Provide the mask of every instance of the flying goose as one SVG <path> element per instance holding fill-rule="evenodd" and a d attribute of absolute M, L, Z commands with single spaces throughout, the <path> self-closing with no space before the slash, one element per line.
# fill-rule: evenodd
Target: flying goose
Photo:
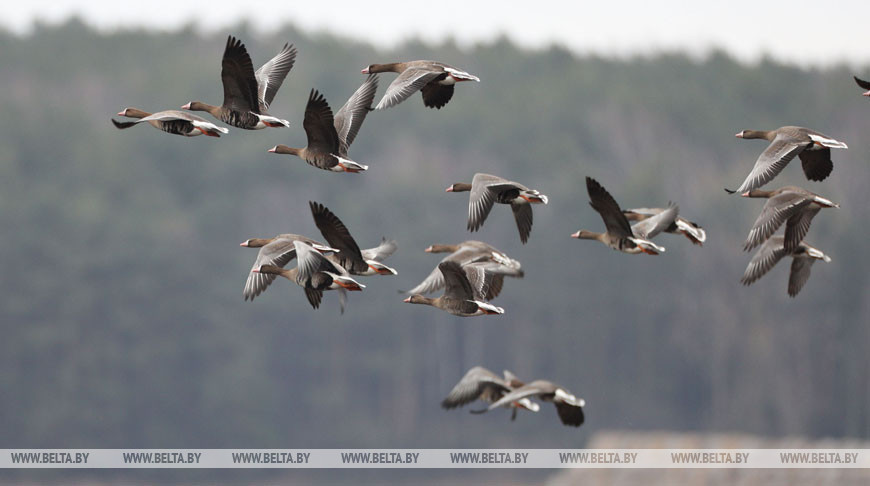
<path fill-rule="evenodd" d="M 199 101 L 191 101 L 181 108 L 194 111 L 204 111 L 227 124 L 240 128 L 254 130 L 269 127 L 289 127 L 289 121 L 266 114 L 277 91 L 294 64 L 297 51 L 292 45 L 286 44 L 276 56 L 266 63 L 255 73 L 251 59 L 243 43 L 229 35 L 223 56 L 221 75 L 224 93 L 223 105 L 219 106 L 210 105 Z"/>
<path fill-rule="evenodd" d="M 673 224 L 664 229 L 664 232 L 675 234 L 682 234 L 688 238 L 692 243 L 701 246 L 706 240 L 706 232 L 701 226 L 678 215 Z M 657 215 L 667 210 L 667 208 L 635 208 L 623 210 L 623 213 L 629 221 L 634 222 L 641 221 Z"/>
<path fill-rule="evenodd" d="M 167 133 L 190 137 L 203 134 L 212 137 L 220 137 L 220 134 L 227 134 L 230 130 L 218 126 L 194 114 L 176 110 L 166 110 L 152 114 L 129 106 L 116 115 L 139 119 L 135 121 L 118 121 L 111 119 L 112 123 L 119 129 L 125 129 L 140 123 L 147 123 L 156 128 Z"/>
<path fill-rule="evenodd" d="M 476 231 L 483 225 L 495 202 L 511 205 L 523 245 L 527 242 L 533 222 L 531 203 L 548 203 L 548 198 L 536 190 L 532 190 L 521 184 L 492 175 L 481 173 L 476 173 L 473 178 L 471 184 L 463 183 L 456 183 L 447 188 L 445 192 L 466 192 L 470 190 L 467 229 L 471 231 Z"/>
<path fill-rule="evenodd" d="M 585 418 L 583 410 L 585 400 L 576 397 L 566 389 L 546 380 L 536 380 L 530 383 L 513 390 L 503 396 L 488 407 L 487 411 L 513 403 L 524 398 L 534 398 L 553 403 L 563 424 L 571 426 L 578 427 L 584 423 Z"/>
<path fill-rule="evenodd" d="M 469 264 L 484 265 L 485 270 L 493 274 L 492 281 L 485 299 L 490 300 L 498 296 L 502 288 L 504 276 L 523 278 L 524 274 L 520 262 L 509 257 L 503 252 L 488 244 L 474 240 L 469 240 L 456 245 L 434 244 L 423 250 L 428 253 L 436 253 L 451 252 L 441 262 L 453 261 L 463 266 Z M 412 294 L 425 294 L 435 292 L 445 286 L 445 281 L 440 269 L 436 266 L 425 280 L 406 292 Z"/>
<path fill-rule="evenodd" d="M 587 176 L 586 181 L 587 191 L 590 198 L 590 204 L 600 215 L 605 223 L 606 231 L 602 233 L 580 230 L 571 235 L 573 238 L 597 240 L 615 250 L 631 254 L 644 253 L 655 255 L 665 251 L 664 247 L 659 246 L 648 240 L 674 223 L 678 213 L 677 205 L 670 205 L 665 211 L 636 223 L 634 227 L 630 226 L 628 220 L 613 197 L 595 180 Z"/>
<path fill-rule="evenodd" d="M 265 264 L 251 271 L 255 273 L 266 273 L 281 276 L 295 282 L 304 289 L 307 298 L 314 309 L 319 308 L 323 290 L 338 290 L 342 315 L 344 313 L 347 291 L 360 291 L 366 287 L 355 280 L 339 265 L 332 262 L 307 243 L 297 240 L 293 242 L 295 247 L 298 264 L 294 269 L 288 270 L 269 264 Z"/>
<path fill-rule="evenodd" d="M 811 267 L 815 260 L 822 260 L 826 263 L 832 261 L 828 255 L 804 242 L 800 242 L 798 246 L 792 251 L 786 251 L 784 244 L 785 238 L 781 235 L 776 235 L 769 238 L 754 255 L 747 267 L 741 280 L 744 285 L 750 285 L 763 276 L 779 262 L 784 256 L 791 255 L 793 258 L 790 271 L 788 285 L 788 296 L 793 297 L 798 294 L 810 276 Z"/>
<path fill-rule="evenodd" d="M 451 409 L 462 406 L 476 400 L 481 400 L 488 403 L 493 403 L 497 401 L 509 392 L 525 384 L 508 370 L 504 370 L 504 378 L 499 377 L 491 371 L 480 366 L 475 366 L 467 371 L 460 381 L 453 388 L 445 399 L 441 402 L 441 406 L 446 409 Z M 512 410 L 511 421 L 516 420 L 517 410 L 521 408 L 535 412 L 539 411 L 540 405 L 527 398 L 522 398 L 514 402 L 510 402 L 504 406 Z M 483 413 L 488 410 L 472 410 L 471 413 Z"/>
<path fill-rule="evenodd" d="M 786 224 L 784 246 L 785 250 L 790 251 L 794 250 L 806 236 L 813 218 L 822 208 L 838 208 L 839 204 L 799 187 L 791 186 L 787 186 L 771 191 L 756 189 L 741 194 L 745 197 L 758 198 L 768 198 L 751 230 L 744 245 L 744 251 L 748 251 L 764 242 L 784 223 Z"/>
<path fill-rule="evenodd" d="M 251 271 L 248 275 L 243 293 L 245 300 L 251 300 L 260 295 L 275 279 L 278 273 L 254 272 L 264 265 L 270 265 L 281 268 L 285 266 L 296 257 L 295 241 L 301 241 L 306 243 L 316 250 L 322 253 L 333 253 L 339 251 L 307 237 L 294 234 L 282 234 L 272 238 L 251 238 L 240 244 L 241 247 L 259 248 L 258 254 Z"/>
<path fill-rule="evenodd" d="M 373 64 L 361 70 L 362 74 L 370 74 L 388 72 L 400 73 L 398 77 L 389 85 L 383 97 L 375 108 L 377 110 L 387 109 L 400 103 L 418 91 L 422 91 L 423 103 L 427 107 L 440 109 L 449 102 L 453 94 L 455 82 L 470 81 L 481 82 L 478 77 L 443 63 L 432 61 L 419 60 L 415 61 L 383 64 Z"/>
<path fill-rule="evenodd" d="M 371 74 L 341 108 L 334 118 L 330 107 L 323 96 L 315 90 L 311 91 L 306 108 L 303 124 L 307 137 L 307 146 L 301 149 L 289 147 L 285 145 L 277 145 L 267 151 L 274 153 L 296 155 L 312 166 L 329 171 L 357 173 L 369 169 L 366 165 L 360 164 L 348 159 L 347 150 L 354 140 L 371 106 L 377 87 L 377 77 Z"/>
<path fill-rule="evenodd" d="M 486 272 L 481 264 L 473 264 L 462 266 L 455 262 L 441 262 L 438 267 L 444 277 L 446 289 L 443 295 L 434 299 L 418 294 L 411 295 L 403 301 L 407 303 L 431 305 L 456 316 L 465 317 L 505 313 L 502 308 L 490 304 L 484 301 L 492 280 L 492 273 Z"/>
<path fill-rule="evenodd" d="M 381 243 L 378 247 L 361 250 L 342 221 L 327 208 L 319 203 L 310 200 L 309 204 L 315 223 L 330 246 L 339 250 L 337 254 L 329 255 L 329 259 L 341 266 L 353 275 L 369 276 L 378 274 L 383 275 L 396 275 L 398 271 L 380 262 L 395 252 L 397 246 L 395 241 L 383 238 Z"/>
<path fill-rule="evenodd" d="M 801 159 L 802 167 L 807 179 L 815 181 L 821 181 L 828 177 L 833 168 L 830 153 L 830 148 L 839 148 L 848 149 L 847 145 L 828 136 L 807 128 L 792 126 L 787 126 L 768 131 L 744 130 L 736 134 L 736 137 L 746 139 L 764 139 L 771 142 L 758 158 L 751 172 L 740 186 L 735 190 L 725 189 L 730 193 L 743 193 L 760 187 L 771 181 L 796 155 Z"/>
<path fill-rule="evenodd" d="M 862 89 L 869 90 L 864 93 L 863 92 L 863 96 L 870 96 L 870 81 L 866 81 L 861 79 L 856 76 L 853 76 L 854 79 L 858 86 L 862 88 Z"/>

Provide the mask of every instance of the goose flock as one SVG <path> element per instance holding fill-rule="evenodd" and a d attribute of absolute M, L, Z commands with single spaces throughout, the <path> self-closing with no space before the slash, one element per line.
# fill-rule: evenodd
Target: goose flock
<path fill-rule="evenodd" d="M 847 149 L 847 144 L 805 127 L 786 126 L 773 130 L 742 130 L 735 137 L 746 139 L 762 139 L 770 142 L 741 185 L 727 193 L 767 199 L 745 242 L 745 252 L 758 247 L 740 282 L 748 286 L 763 276 L 785 256 L 793 257 L 787 293 L 794 298 L 805 284 L 815 260 L 830 261 L 830 257 L 804 241 L 812 220 L 821 209 L 840 207 L 828 198 L 791 185 L 772 190 L 759 189 L 778 175 L 797 156 L 807 180 L 822 181 L 832 173 L 831 148 Z M 324 96 L 317 89 L 311 89 L 302 124 L 308 143 L 303 149 L 277 144 L 267 152 L 297 156 L 313 167 L 333 172 L 361 173 L 370 167 L 350 158 L 348 151 L 369 112 L 393 108 L 420 91 L 424 106 L 441 110 L 452 99 L 457 82 L 481 82 L 479 77 L 442 62 L 419 60 L 369 65 L 360 72 L 368 76 L 335 114 Z M 396 241 L 385 238 L 373 248 L 361 249 L 343 222 L 323 204 L 310 201 L 312 217 L 325 242 L 297 234 L 281 234 L 271 238 L 251 237 L 240 246 L 259 249 L 243 289 L 243 299 L 253 301 L 280 276 L 300 286 L 313 309 L 319 308 L 325 291 L 336 290 L 342 314 L 345 310 L 348 292 L 366 289 L 356 278 L 377 275 L 397 275 L 397 271 L 382 262 L 396 251 Z M 128 121 L 111 120 L 118 129 L 126 129 L 144 122 L 166 133 L 190 137 L 201 135 L 218 138 L 230 131 L 191 112 L 205 112 L 224 124 L 247 130 L 289 127 L 291 122 L 268 113 L 283 82 L 295 64 L 297 49 L 289 43 L 256 71 L 244 44 L 233 36 L 228 36 L 220 68 L 224 97 L 220 107 L 194 100 L 177 109 L 150 113 L 130 106 L 117 114 Z M 432 244 L 426 253 L 448 253 L 422 282 L 406 292 L 405 303 L 430 305 L 455 316 L 467 317 L 504 314 L 506 310 L 489 302 L 501 293 L 505 277 L 524 278 L 522 264 L 486 242 L 471 240 L 456 244 Z M 571 237 L 597 241 L 622 253 L 657 255 L 666 251 L 664 247 L 651 241 L 661 233 L 681 234 L 700 247 L 707 240 L 704 227 L 681 216 L 678 204 L 671 202 L 665 207 L 623 208 L 596 179 L 585 177 L 589 203 L 603 220 L 605 232 L 578 230 Z M 483 413 L 498 408 L 510 408 L 514 420 L 519 409 L 536 412 L 541 408 L 533 399 L 554 403 L 563 425 L 580 426 L 584 421 L 585 401 L 553 382 L 539 379 L 526 384 L 507 370 L 502 377 L 478 365 L 468 371 L 441 404 L 448 410 L 480 399 L 489 405 L 472 413 Z M 473 233 L 483 225 L 495 203 L 510 205 L 523 245 L 529 241 L 533 222 L 533 204 L 548 204 L 548 196 L 519 183 L 492 174 L 476 173 L 470 183 L 458 182 L 448 187 L 445 192 L 469 192 L 467 229 Z M 398 73 L 375 106 L 379 73 Z M 854 77 L 857 84 L 870 96 L 870 82 Z M 443 289 L 443 294 L 435 298 L 425 296 Z M 783 235 L 773 234 L 785 224 Z M 295 259 L 296 267 L 286 268 Z"/>

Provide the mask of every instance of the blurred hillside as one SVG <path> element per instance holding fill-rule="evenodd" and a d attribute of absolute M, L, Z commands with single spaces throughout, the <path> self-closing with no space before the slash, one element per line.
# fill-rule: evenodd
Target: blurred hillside
<path fill-rule="evenodd" d="M 866 250 L 870 106 L 845 69 L 803 70 L 769 61 L 747 67 L 718 52 L 699 62 L 675 53 L 623 61 L 573 55 L 559 48 L 527 52 L 504 40 L 463 51 L 451 44 L 432 46 L 411 42 L 391 52 L 327 35 L 307 35 L 289 27 L 270 36 L 236 28 L 258 67 L 289 41 L 300 49 L 296 65 L 276 97 L 270 113 L 291 120 L 291 128 L 251 132 L 235 129 L 220 139 L 171 137 L 145 125 L 119 132 L 108 119 L 127 105 L 151 111 L 177 108 L 190 100 L 221 103 L 220 60 L 227 33 L 121 31 L 102 35 L 74 21 L 58 27 L 39 26 L 27 38 L 0 33 L 0 210 L 2 276 L 0 280 L 0 447 L 384 448 L 581 447 L 598 429 L 736 431 L 771 436 L 870 438 L 870 259 Z M 807 240 L 833 257 L 833 263 L 814 265 L 812 277 L 796 300 L 786 297 L 787 261 L 749 289 L 738 282 L 750 257 L 740 248 L 763 203 L 727 195 L 722 189 L 742 182 L 765 143 L 736 140 L 734 132 L 791 125 L 806 125 L 850 144 L 834 153 L 834 173 L 822 183 L 807 182 L 794 162 L 770 186 L 797 184 L 842 204 L 817 216 Z M 335 174 L 311 168 L 299 159 L 265 152 L 277 143 L 303 147 L 302 117 L 309 90 L 317 88 L 336 111 L 364 78 L 358 71 L 369 63 L 428 58 L 442 60 L 480 76 L 482 83 L 460 85 L 451 103 L 440 111 L 425 109 L 418 97 L 368 117 L 349 155 L 371 169 L 363 174 Z M 330 292 L 320 310 L 312 311 L 299 287 L 280 280 L 253 303 L 243 301 L 242 288 L 256 252 L 237 246 L 247 238 L 293 232 L 319 238 L 307 202 L 320 201 L 338 214 L 364 248 L 386 236 L 398 239 L 399 250 L 388 262 L 400 275 L 368 278 L 366 291 L 352 294 L 344 317 Z M 428 245 L 472 238 L 488 241 L 524 263 L 525 280 L 508 280 L 497 303 L 507 311 L 503 316 L 461 319 L 427 307 L 404 304 L 397 292 L 421 281 L 440 259 L 421 251 Z M 506 414 L 471 415 L 465 410 L 444 412 L 438 403 L 469 366 L 478 365 L 558 382 L 587 400 L 587 424 L 578 430 L 560 425 L 550 405 L 511 424 Z M 683 215 L 707 228 L 708 242 L 702 249 L 672 234 L 660 238 L 669 251 L 658 257 L 623 255 L 567 235 L 581 228 L 601 231 L 604 224 L 588 204 L 583 177 L 596 177 L 625 208 L 678 202 Z M 528 245 L 521 245 L 509 210 L 497 206 L 479 234 L 465 232 L 467 195 L 445 194 L 443 189 L 480 171 L 515 179 L 550 196 L 549 206 L 535 206 L 535 224 Z M 384 75 L 378 97 L 394 77 Z"/>

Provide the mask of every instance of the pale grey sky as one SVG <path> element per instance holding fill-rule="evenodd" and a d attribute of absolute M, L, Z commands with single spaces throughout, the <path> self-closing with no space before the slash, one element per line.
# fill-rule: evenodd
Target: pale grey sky
<path fill-rule="evenodd" d="M 5 4 L 0 24 L 19 34 L 27 31 L 35 18 L 53 24 L 76 14 L 103 31 L 127 26 L 172 29 L 191 23 L 209 31 L 226 29 L 244 18 L 259 29 L 268 31 L 290 22 L 308 31 L 327 30 L 387 47 L 412 36 L 435 42 L 452 35 L 463 46 L 505 34 L 523 46 L 538 47 L 556 42 L 577 52 L 624 55 L 678 49 L 701 55 L 712 47 L 723 47 L 741 60 L 755 61 L 765 52 L 779 59 L 805 65 L 827 65 L 844 62 L 853 66 L 870 64 L 870 37 L 866 14 L 870 0 L 808 1 L 803 0 L 750 2 L 744 1 L 713 2 L 698 0 L 579 2 L 537 0 L 520 2 L 500 1 L 446 1 L 431 2 L 384 0 L 369 2 L 346 0 L 246 2 L 220 0 L 137 2 L 94 0 L 28 1 Z"/>

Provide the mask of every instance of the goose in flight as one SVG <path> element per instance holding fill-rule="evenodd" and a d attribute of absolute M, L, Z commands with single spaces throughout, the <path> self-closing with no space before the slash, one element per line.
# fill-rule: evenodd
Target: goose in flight
<path fill-rule="evenodd" d="M 322 299 L 322 293 L 326 290 L 338 290 L 342 315 L 345 308 L 347 291 L 360 291 L 366 287 L 350 277 L 347 271 L 339 265 L 335 264 L 307 243 L 298 240 L 293 242 L 296 251 L 297 267 L 289 270 L 274 265 L 266 264 L 253 269 L 252 272 L 278 275 L 295 282 L 304 289 L 306 297 L 313 308 L 317 310 Z"/>
<path fill-rule="evenodd" d="M 839 208 L 839 204 L 834 203 L 828 199 L 796 186 L 787 186 L 771 191 L 756 189 L 746 192 L 741 196 L 753 198 L 768 198 L 760 214 L 754 224 L 744 244 L 745 252 L 765 242 L 784 222 L 786 224 L 784 244 L 785 251 L 793 251 L 807 235 L 812 220 L 822 208 Z"/>
<path fill-rule="evenodd" d="M 746 139 L 763 139 L 771 142 L 758 158 L 752 170 L 741 185 L 735 190 L 725 189 L 730 193 L 743 193 L 760 187 L 766 184 L 779 174 L 788 163 L 796 156 L 800 157 L 803 170 L 808 180 L 821 181 L 828 177 L 833 168 L 830 148 L 848 149 L 847 145 L 819 132 L 807 128 L 794 126 L 786 126 L 773 130 L 744 130 L 736 134 L 736 137 Z"/>
<path fill-rule="evenodd" d="M 481 173 L 476 173 L 473 178 L 471 184 L 465 183 L 455 183 L 447 188 L 446 192 L 470 192 L 469 200 L 467 230 L 476 232 L 483 224 L 495 203 L 506 204 L 510 205 L 519 231 L 521 241 L 524 245 L 528 240 L 533 222 L 533 217 L 531 204 L 548 204 L 548 198 L 536 190 L 530 189 L 519 183 L 507 180 L 497 176 Z"/>
<path fill-rule="evenodd" d="M 542 401 L 550 402 L 554 404 L 561 422 L 565 425 L 578 427 L 584 423 L 585 417 L 583 409 L 585 402 L 582 398 L 578 398 L 566 389 L 547 380 L 536 380 L 530 383 L 510 391 L 488 407 L 487 411 L 504 406 L 525 398 L 536 398 Z"/>
<path fill-rule="evenodd" d="M 312 166 L 334 172 L 347 172 L 356 173 L 367 170 L 368 166 L 361 164 L 349 159 L 348 150 L 355 138 L 367 114 L 371 109 L 371 104 L 377 88 L 377 76 L 369 76 L 366 80 L 339 110 L 334 117 L 325 97 L 315 90 L 311 91 L 306 108 L 303 125 L 307 138 L 307 146 L 301 149 L 279 144 L 267 151 L 272 153 L 296 155 Z"/>
<path fill-rule="evenodd" d="M 422 92 L 423 102 L 426 107 L 440 109 L 449 102 L 453 95 L 455 83 L 466 81 L 481 82 L 478 77 L 443 63 L 433 61 L 419 60 L 415 61 L 380 64 L 373 64 L 361 70 L 362 74 L 370 74 L 388 72 L 400 73 L 398 77 L 389 85 L 384 95 L 375 109 L 382 110 L 395 106 L 405 100 L 418 91 Z"/>
<path fill-rule="evenodd" d="M 117 129 L 125 129 L 141 123 L 147 123 L 164 132 L 189 137 L 201 135 L 219 138 L 221 134 L 227 134 L 230 130 L 218 126 L 194 114 L 177 110 L 166 110 L 152 114 L 132 107 L 128 107 L 116 115 L 138 119 L 134 121 L 116 121 L 113 117 L 112 122 Z"/>
<path fill-rule="evenodd" d="M 183 110 L 204 111 L 225 123 L 239 128 L 254 130 L 269 127 L 288 127 L 290 122 L 267 114 L 275 95 L 294 64 L 297 51 L 292 45 L 286 44 L 278 54 L 255 72 L 251 59 L 244 44 L 233 36 L 229 36 L 223 53 L 221 76 L 224 94 L 222 106 L 215 106 L 199 101 L 192 101 L 182 106 Z"/>
<path fill-rule="evenodd" d="M 586 176 L 587 190 L 592 208 L 596 210 L 604 221 L 606 230 L 603 234 L 585 230 L 580 230 L 571 235 L 574 238 L 596 240 L 615 250 L 630 254 L 644 253 L 655 255 L 664 252 L 665 248 L 655 244 L 650 239 L 674 223 L 678 214 L 678 209 L 676 205 L 670 205 L 665 211 L 631 225 L 615 200 L 596 180 Z"/>
<path fill-rule="evenodd" d="M 785 256 L 793 256 L 789 276 L 787 292 L 790 297 L 795 297 L 803 287 L 809 278 L 812 265 L 817 260 L 821 260 L 827 263 L 832 260 L 828 255 L 804 242 L 800 242 L 794 250 L 790 251 L 785 249 L 785 238 L 781 235 L 776 235 L 768 239 L 755 254 L 748 265 L 740 282 L 748 286 L 758 280 L 775 266 Z"/>
<path fill-rule="evenodd" d="M 499 400 L 506 394 L 525 384 L 508 370 L 503 370 L 504 378 L 500 377 L 491 371 L 481 366 L 475 366 L 467 371 L 442 402 L 441 406 L 446 409 L 451 409 L 465 405 L 476 400 L 480 400 L 491 404 Z M 536 412 L 540 410 L 540 405 L 527 398 L 522 398 L 514 402 L 510 402 L 504 406 L 512 410 L 511 421 L 515 420 L 519 408 Z M 483 413 L 488 410 L 472 410 L 471 413 Z"/>
<path fill-rule="evenodd" d="M 440 263 L 438 267 L 443 275 L 446 287 L 442 296 L 432 299 L 419 294 L 412 295 L 403 301 L 407 303 L 429 305 L 443 310 L 451 314 L 462 317 L 469 317 L 483 315 L 504 314 L 504 309 L 485 302 L 489 286 L 491 285 L 493 274 L 486 271 L 482 264 L 472 264 L 461 266 L 455 262 L 449 261 Z"/>

